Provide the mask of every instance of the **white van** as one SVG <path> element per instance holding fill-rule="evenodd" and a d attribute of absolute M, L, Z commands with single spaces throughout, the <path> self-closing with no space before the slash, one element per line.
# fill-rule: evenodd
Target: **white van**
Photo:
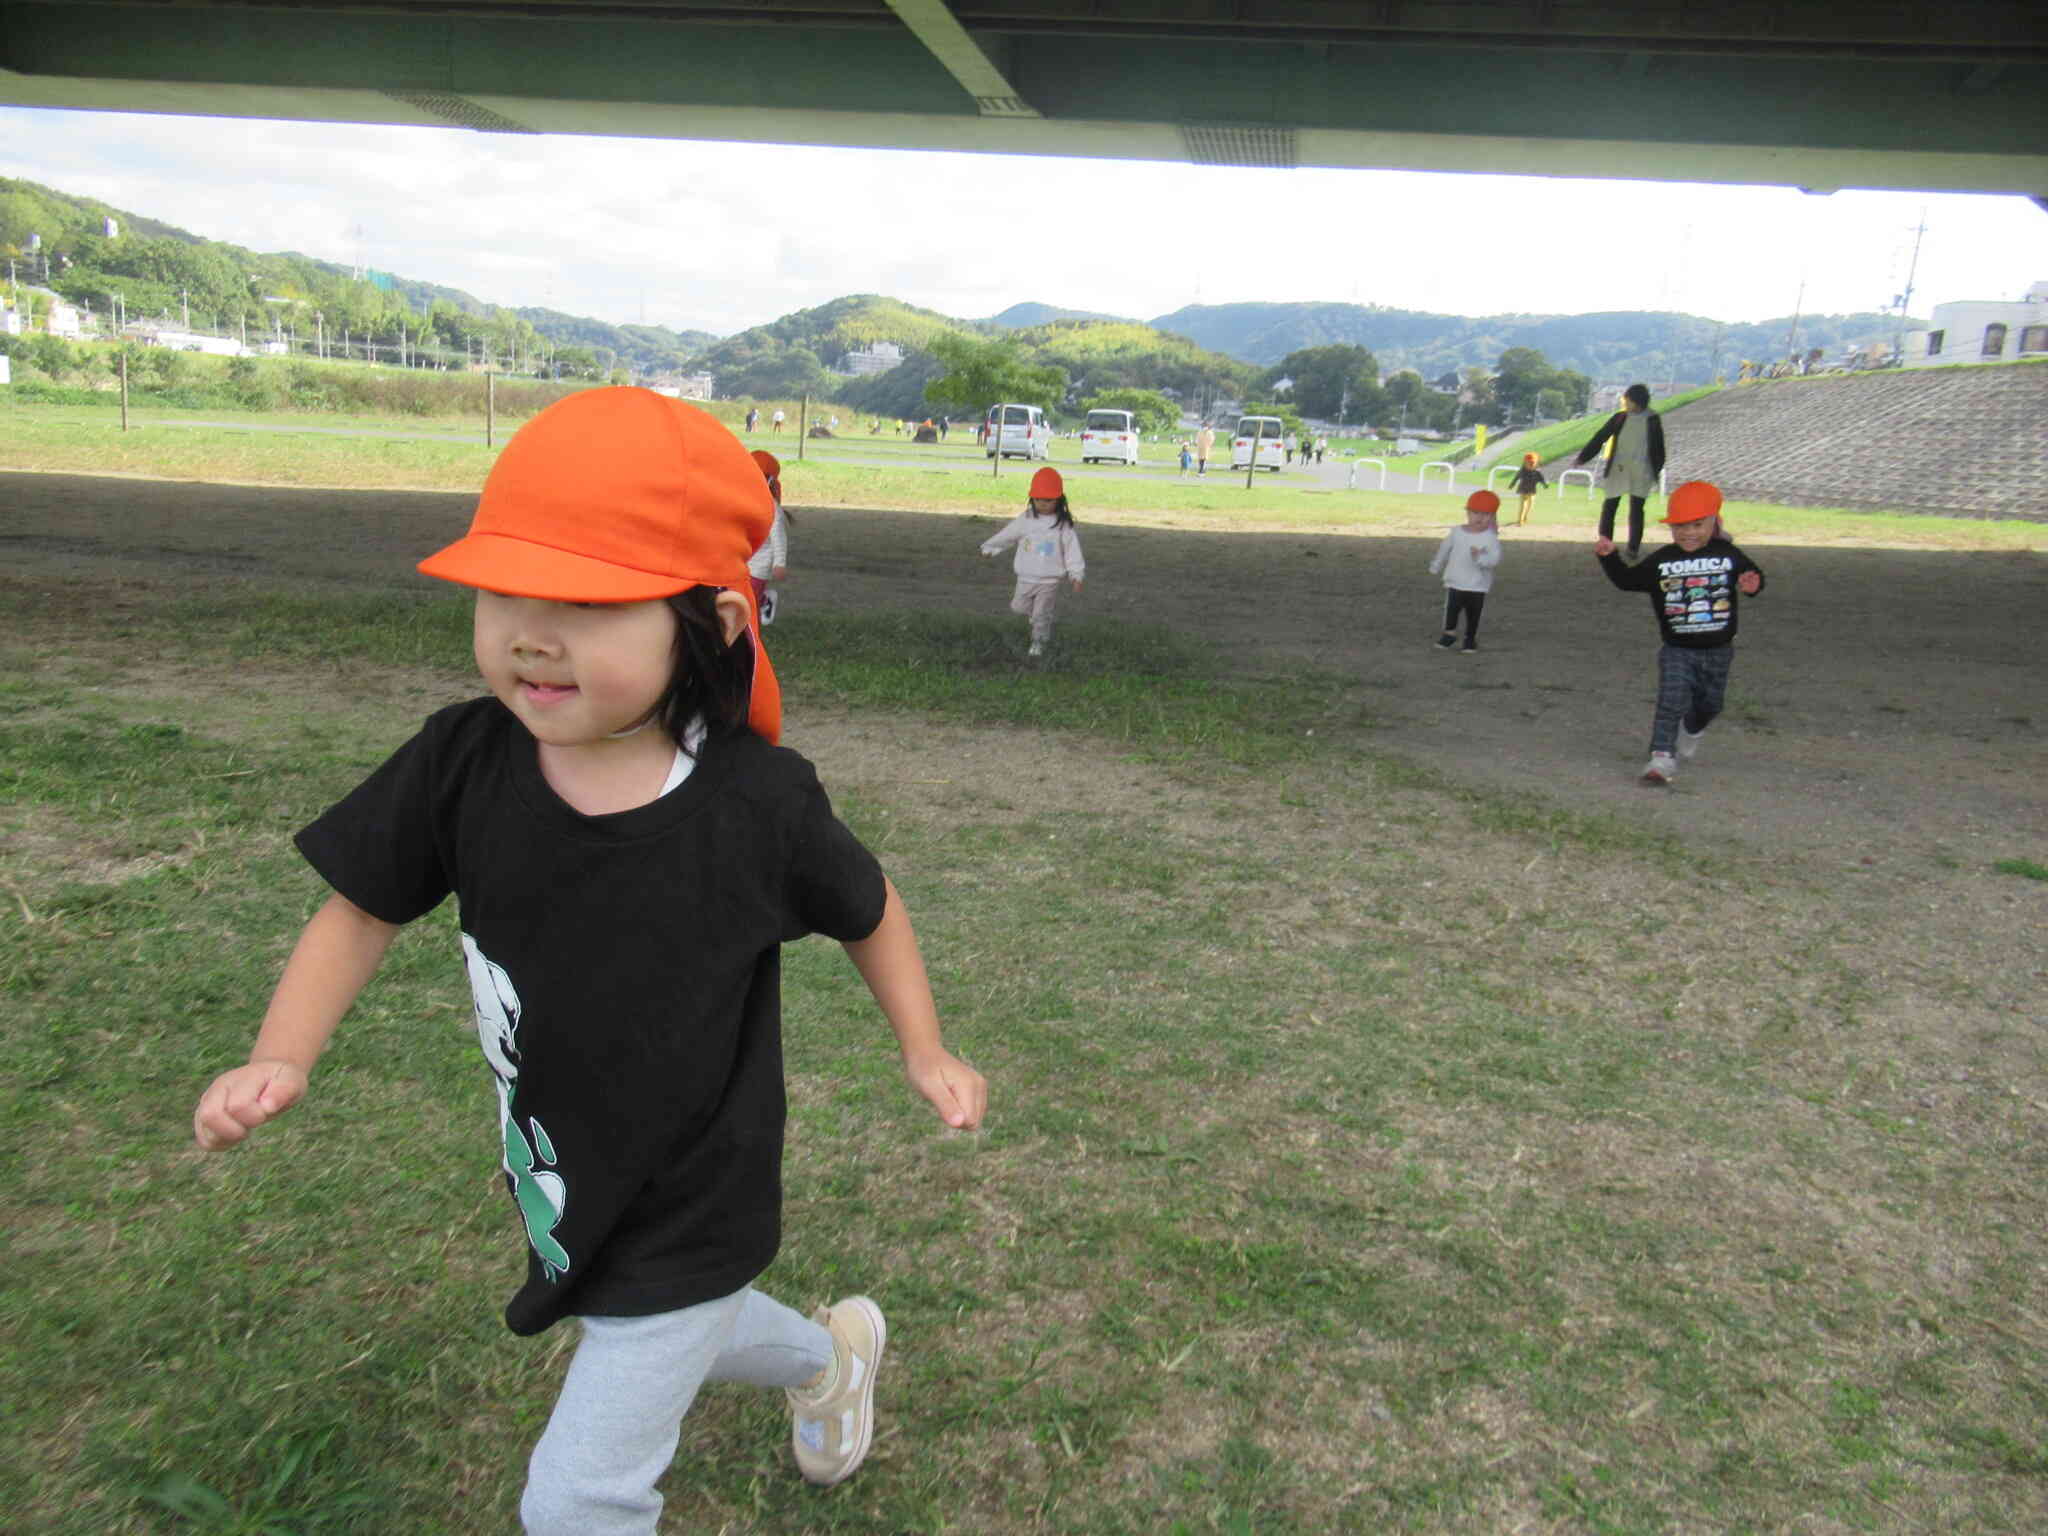
<path fill-rule="evenodd" d="M 1084 464 L 1100 460 L 1135 465 L 1139 462 L 1139 442 L 1133 412 L 1115 409 L 1096 409 L 1089 412 L 1085 420 L 1080 440 L 1081 459 Z"/>
<path fill-rule="evenodd" d="M 986 420 L 985 457 L 994 458 L 999 453 L 1004 457 L 1023 457 L 1027 459 L 1046 459 L 1049 455 L 1051 432 L 1039 407 L 1023 404 L 1005 403 L 991 407 Z"/>
<path fill-rule="evenodd" d="M 1241 469 L 1253 465 L 1279 471 L 1285 463 L 1283 441 L 1285 429 L 1281 418 L 1269 416 L 1245 416 L 1240 418 L 1232 443 L 1232 469 Z"/>

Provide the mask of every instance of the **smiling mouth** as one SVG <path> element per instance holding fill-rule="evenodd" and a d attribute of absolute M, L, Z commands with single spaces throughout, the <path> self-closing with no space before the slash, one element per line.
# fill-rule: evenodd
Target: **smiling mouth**
<path fill-rule="evenodd" d="M 545 683 L 520 678 L 519 685 L 522 693 L 531 701 L 542 704 L 556 702 L 574 695 L 578 691 L 574 685 Z"/>

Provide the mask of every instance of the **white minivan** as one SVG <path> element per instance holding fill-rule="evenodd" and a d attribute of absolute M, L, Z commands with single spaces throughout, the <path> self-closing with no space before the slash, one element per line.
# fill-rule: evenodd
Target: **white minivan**
<path fill-rule="evenodd" d="M 1051 432 L 1040 407 L 1015 403 L 1005 403 L 991 407 L 986 420 L 985 457 L 1023 457 L 1027 459 L 1046 459 L 1049 455 Z"/>
<path fill-rule="evenodd" d="M 1132 411 L 1114 409 L 1094 409 L 1087 414 L 1080 439 L 1081 459 L 1083 463 L 1106 461 L 1135 465 L 1139 462 L 1138 436 Z"/>
<path fill-rule="evenodd" d="M 1270 416 L 1245 416 L 1240 418 L 1232 443 L 1232 468 L 1239 469 L 1254 465 L 1279 471 L 1285 463 L 1283 440 L 1285 430 L 1281 418 Z"/>

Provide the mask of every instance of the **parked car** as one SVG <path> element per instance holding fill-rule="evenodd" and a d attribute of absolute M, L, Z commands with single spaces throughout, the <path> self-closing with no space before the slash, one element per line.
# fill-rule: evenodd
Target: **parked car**
<path fill-rule="evenodd" d="M 1052 434 L 1040 407 L 1016 403 L 1005 403 L 991 407 L 987 420 L 984 445 L 986 457 L 1023 457 L 1027 460 L 1048 458 Z"/>
<path fill-rule="evenodd" d="M 1281 418 L 1270 416 L 1248 416 L 1240 417 L 1232 442 L 1232 469 L 1239 469 L 1254 465 L 1279 471 L 1285 463 L 1284 442 L 1285 429 Z"/>
<path fill-rule="evenodd" d="M 1096 409 L 1088 413 L 1079 439 L 1082 463 L 1106 461 L 1135 465 L 1139 459 L 1139 439 L 1132 411 L 1114 409 Z"/>

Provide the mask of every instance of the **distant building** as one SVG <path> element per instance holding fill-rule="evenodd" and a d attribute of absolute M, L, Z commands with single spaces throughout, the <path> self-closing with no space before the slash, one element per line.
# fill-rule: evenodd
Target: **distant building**
<path fill-rule="evenodd" d="M 236 338 L 168 329 L 159 329 L 149 339 L 150 343 L 157 346 L 212 355 L 234 357 L 245 355 L 247 349 Z"/>
<path fill-rule="evenodd" d="M 80 312 L 75 306 L 60 300 L 53 300 L 49 307 L 47 318 L 47 330 L 51 335 L 75 339 L 82 335 Z"/>
<path fill-rule="evenodd" d="M 1621 409 L 1625 385 L 1610 384 L 1596 387 L 1590 394 L 1588 408 L 1590 413 L 1611 412 Z"/>
<path fill-rule="evenodd" d="M 904 355 L 900 347 L 890 342 L 878 342 L 863 350 L 849 351 L 841 357 L 837 372 L 857 376 L 871 375 L 889 371 L 902 363 Z"/>
<path fill-rule="evenodd" d="M 105 238 L 111 239 L 118 238 L 119 232 L 118 221 L 110 216 L 103 219 L 103 234 Z"/>
<path fill-rule="evenodd" d="M 1906 336 L 1902 366 L 1920 367 L 2014 359 L 2025 356 L 2048 356 L 2048 282 L 2035 282 L 2019 302 L 1959 301 L 1934 306 L 1929 330 Z"/>

